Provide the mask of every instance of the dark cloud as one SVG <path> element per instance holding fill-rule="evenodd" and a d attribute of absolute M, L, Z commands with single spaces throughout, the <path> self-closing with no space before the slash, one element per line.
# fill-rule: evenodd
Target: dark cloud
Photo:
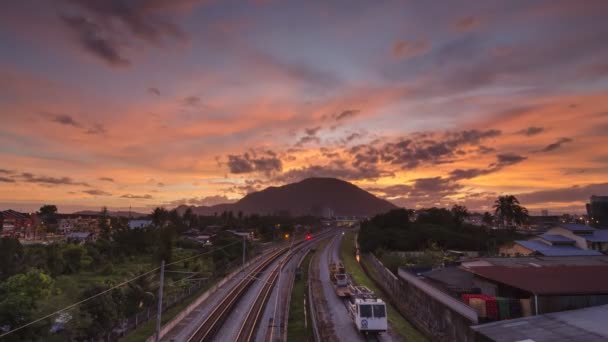
<path fill-rule="evenodd" d="M 449 163 L 458 152 L 462 146 L 473 145 L 477 145 L 482 141 L 486 139 L 496 137 L 501 135 L 501 131 L 492 129 L 484 131 L 474 130 L 469 130 L 454 132 L 448 132 L 439 137 L 426 133 L 417 133 L 410 137 L 393 142 L 386 143 L 380 147 L 376 147 L 368 145 L 356 145 L 348 151 L 354 156 L 356 166 L 366 163 L 376 163 L 380 161 L 394 165 L 398 165 L 410 169 L 415 168 L 422 164 L 434 164 Z"/>
<path fill-rule="evenodd" d="M 260 155 L 253 151 L 241 155 L 228 155 L 228 159 L 227 162 L 230 172 L 234 174 L 240 174 L 256 172 L 265 173 L 263 174 L 269 175 L 275 172 L 280 172 L 282 169 L 282 162 L 273 151 L 266 151 Z"/>
<path fill-rule="evenodd" d="M 548 145 L 542 149 L 537 152 L 548 152 L 553 151 L 561 147 L 565 144 L 573 141 L 572 139 L 564 137 L 561 137 L 563 138 L 559 138 L 556 142 L 553 143 Z"/>
<path fill-rule="evenodd" d="M 119 197 L 122 197 L 120 198 L 135 199 L 150 199 L 154 198 L 149 194 L 141 195 L 125 194 Z"/>
<path fill-rule="evenodd" d="M 494 148 L 485 146 L 481 145 L 480 145 L 477 150 L 478 153 L 481 154 L 486 154 L 493 153 L 497 150 Z"/>
<path fill-rule="evenodd" d="M 459 31 L 469 31 L 479 26 L 480 22 L 479 18 L 474 16 L 470 16 L 468 17 L 462 18 L 458 20 L 454 23 L 454 28 Z"/>
<path fill-rule="evenodd" d="M 596 183 L 580 186 L 575 186 L 550 190 L 537 191 L 528 193 L 520 194 L 517 196 L 522 204 L 527 205 L 554 202 L 563 203 L 588 201 L 592 195 L 608 194 L 608 183 Z"/>
<path fill-rule="evenodd" d="M 55 115 L 52 119 L 52 121 L 63 125 L 67 125 L 75 127 L 81 127 L 81 124 L 75 120 L 75 119 L 68 115 Z"/>
<path fill-rule="evenodd" d="M 359 114 L 360 112 L 360 110 L 354 109 L 348 109 L 350 110 L 345 110 L 339 113 L 334 116 L 334 119 L 338 121 L 341 120 L 353 117 Z"/>
<path fill-rule="evenodd" d="M 533 136 L 541 133 L 545 130 L 544 129 L 543 127 L 538 127 L 532 126 L 525 129 L 518 131 L 517 134 L 519 134 L 527 136 Z"/>
<path fill-rule="evenodd" d="M 114 179 L 109 177 L 100 177 L 99 180 L 104 181 L 110 182 L 114 182 Z"/>
<path fill-rule="evenodd" d="M 515 164 L 523 161 L 527 159 L 527 157 L 515 154 L 509 153 L 505 154 L 501 154 L 497 155 L 497 163 L 493 164 L 493 166 L 500 167 L 502 167 Z"/>
<path fill-rule="evenodd" d="M 274 180 L 278 182 L 290 183 L 299 181 L 303 179 L 314 177 L 324 177 L 337 178 L 347 180 L 372 180 L 388 176 L 394 176 L 392 172 L 380 170 L 376 166 L 354 167 L 348 167 L 343 161 L 338 161 L 328 165 L 312 165 L 297 169 L 290 170 L 274 178 Z"/>
<path fill-rule="evenodd" d="M 172 14 L 193 7 L 203 0 L 153 0 L 149 1 L 115 0 L 64 0 L 68 7 L 61 8 L 67 13 L 79 13 L 70 16 L 61 15 L 62 21 L 74 34 L 84 49 L 105 61 L 112 66 L 126 66 L 131 63 L 124 55 L 123 47 L 133 45 L 133 40 L 156 45 L 160 45 L 164 37 L 181 40 L 185 39 L 185 34 L 171 19 Z"/>
<path fill-rule="evenodd" d="M 121 0 L 69 0 L 69 2 L 77 5 L 88 13 L 98 18 L 107 20 L 112 19 L 120 22 L 135 36 L 141 39 L 152 42 L 158 42 L 164 36 L 169 36 L 182 38 L 184 34 L 176 25 L 171 22 L 167 16 L 167 13 L 191 5 L 201 1 L 185 0 L 163 0 L 143 1 Z"/>
<path fill-rule="evenodd" d="M 200 98 L 197 96 L 189 96 L 185 98 L 184 97 L 183 102 L 184 104 L 192 106 L 198 105 L 200 102 Z"/>
<path fill-rule="evenodd" d="M 14 174 L 15 172 L 16 171 L 5 169 L 0 169 L 0 173 L 5 174 Z"/>
<path fill-rule="evenodd" d="M 62 22 L 72 31 L 79 43 L 86 51 L 101 59 L 111 66 L 116 66 L 118 67 L 130 65 L 130 61 L 120 55 L 118 44 L 109 39 L 105 38 L 106 34 L 100 26 L 93 22 L 82 16 L 68 16 L 62 15 L 61 18 Z"/>
<path fill-rule="evenodd" d="M 73 185 L 88 186 L 90 185 L 84 182 L 75 181 L 69 177 L 59 177 L 61 178 L 46 176 L 37 176 L 30 173 L 24 172 L 19 175 L 19 179 L 24 182 L 55 186 L 53 185 Z"/>
<path fill-rule="evenodd" d="M 304 146 L 304 145 L 312 142 L 319 143 L 321 141 L 319 137 L 310 135 L 305 136 L 301 137 L 295 145 L 296 147 L 300 147 Z"/>
<path fill-rule="evenodd" d="M 400 206 L 411 208 L 436 206 L 445 201 L 450 201 L 448 197 L 459 193 L 463 186 L 451 179 L 440 177 L 425 178 L 416 179 L 410 184 L 397 185 L 381 188 L 368 188 L 367 190 L 387 199 Z"/>
<path fill-rule="evenodd" d="M 91 134 L 93 135 L 100 134 L 104 134 L 107 132 L 104 126 L 100 124 L 94 124 L 88 129 L 86 131 L 87 134 Z"/>
<path fill-rule="evenodd" d="M 155 87 L 149 87 L 147 91 L 148 91 L 148 93 L 158 96 L 162 95 L 161 94 L 159 89 Z"/>
<path fill-rule="evenodd" d="M 14 179 L 5 177 L 0 177 L 0 182 L 7 183 L 14 183 L 15 181 Z"/>
<path fill-rule="evenodd" d="M 215 195 L 213 196 L 201 197 L 185 198 L 173 201 L 166 203 L 166 207 L 176 207 L 181 205 L 196 206 L 212 206 L 220 204 L 233 203 L 236 201 L 223 195 Z"/>
<path fill-rule="evenodd" d="M 346 143 L 349 143 L 355 140 L 357 140 L 364 137 L 366 133 L 362 132 L 355 132 L 350 134 L 344 139 L 345 144 Z"/>
<path fill-rule="evenodd" d="M 166 185 L 164 183 L 160 182 L 158 182 L 157 185 L 159 187 L 163 187 Z"/>
<path fill-rule="evenodd" d="M 485 169 L 476 168 L 468 169 L 456 169 L 452 170 L 449 174 L 449 179 L 455 181 L 465 179 L 470 179 L 481 176 L 497 172 L 501 170 L 505 167 L 519 163 L 527 159 L 527 157 L 515 154 L 508 153 L 506 154 L 501 154 L 497 155 L 497 161 L 491 164 Z"/>
<path fill-rule="evenodd" d="M 316 127 L 310 128 L 306 128 L 305 131 L 306 134 L 309 135 L 316 135 L 321 128 L 322 127 L 318 126 Z"/>
<path fill-rule="evenodd" d="M 95 189 L 90 189 L 92 190 L 86 190 L 82 192 L 93 196 L 111 196 L 112 194 L 101 190 Z"/>

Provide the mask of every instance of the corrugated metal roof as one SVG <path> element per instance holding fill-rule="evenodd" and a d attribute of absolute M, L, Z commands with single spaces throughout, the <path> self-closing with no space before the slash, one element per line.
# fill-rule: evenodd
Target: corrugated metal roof
<path fill-rule="evenodd" d="M 586 236 L 585 237 L 586 240 L 592 242 L 608 242 L 608 230 L 600 229 L 596 229 L 593 234 L 594 235 Z"/>
<path fill-rule="evenodd" d="M 552 242 L 570 242 L 575 243 L 575 241 L 567 237 L 561 235 L 551 234 L 541 234 L 539 237 L 547 241 Z"/>
<path fill-rule="evenodd" d="M 593 231 L 596 229 L 592 227 L 584 224 L 582 224 L 562 223 L 562 224 L 557 225 L 563 228 L 567 229 L 573 232 L 589 231 Z"/>
<path fill-rule="evenodd" d="M 584 250 L 574 246 L 555 245 L 551 245 L 535 240 L 516 240 L 515 242 L 531 250 L 539 253 L 546 256 L 593 256 L 602 255 L 602 253 L 594 250 Z"/>
<path fill-rule="evenodd" d="M 495 266 L 487 266 L 485 267 L 473 267 L 466 269 L 477 275 L 487 279 L 539 295 L 597 294 L 608 294 L 608 266 L 562 266 L 540 267 L 517 267 Z"/>

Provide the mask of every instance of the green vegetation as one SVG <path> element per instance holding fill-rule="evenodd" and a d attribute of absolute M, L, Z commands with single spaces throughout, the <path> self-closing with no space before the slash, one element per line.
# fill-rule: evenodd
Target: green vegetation
<path fill-rule="evenodd" d="M 91 299 L 69 310 L 63 315 L 54 316 L 5 337 L 6 341 L 37 340 L 79 340 L 103 338 L 124 319 L 128 318 L 155 305 L 158 291 L 158 272 L 144 273 L 159 267 L 160 260 L 171 261 L 189 259 L 167 266 L 168 271 L 193 272 L 189 274 L 168 272 L 165 278 L 164 297 L 168 299 L 182 293 L 193 285 L 188 277 L 217 279 L 223 276 L 233 262 L 240 260 L 242 256 L 241 238 L 225 232 L 218 233 L 212 250 L 190 241 L 178 239 L 178 234 L 186 229 L 191 221 L 186 221 L 175 211 L 167 211 L 158 207 L 152 216 L 157 226 L 146 229 L 129 229 L 126 219 L 109 218 L 104 209 L 98 221 L 100 236 L 99 240 L 82 243 L 68 242 L 22 246 L 17 238 L 0 238 L 0 326 L 11 329 L 105 291 L 129 279 L 140 277 L 127 284 Z M 56 209 L 52 206 L 45 206 L 49 224 L 53 224 L 52 216 Z M 163 316 L 169 319 L 180 310 L 173 309 Z M 250 245 L 247 249 L 251 256 L 255 251 Z M 196 220 L 192 215 L 188 220 Z"/>
<path fill-rule="evenodd" d="M 490 254 L 496 253 L 497 246 L 520 237 L 512 231 L 494 230 L 468 224 L 464 220 L 468 214 L 465 207 L 455 205 L 452 210 L 440 208 L 432 208 L 417 211 L 417 219 L 412 222 L 413 212 L 405 209 L 393 210 L 385 214 L 378 215 L 369 220 L 362 223 L 359 238 L 359 242 L 362 252 L 372 252 L 382 249 L 390 251 L 417 251 L 433 248 L 481 251 Z"/>
<path fill-rule="evenodd" d="M 304 259 L 301 265 L 301 278 L 294 281 L 291 297 L 288 322 L 288 341 L 304 341 L 313 340 L 313 333 L 309 313 L 306 312 L 307 308 L 305 301 L 307 298 L 308 267 L 314 252 L 310 252 Z"/>
<path fill-rule="evenodd" d="M 529 216 L 528 210 L 524 207 L 520 205 L 520 203 L 516 197 L 512 195 L 507 195 L 503 196 L 499 196 L 495 202 L 493 207 L 494 207 L 496 216 L 500 219 L 501 223 L 514 228 L 513 224 L 520 225 L 526 222 Z"/>
<path fill-rule="evenodd" d="M 344 235 L 342 243 L 340 247 L 340 256 L 344 264 L 347 271 L 352 277 L 356 284 L 365 286 L 377 293 L 382 293 L 372 280 L 367 276 L 359 263 L 355 260 L 354 237 L 354 233 L 348 233 Z M 427 339 L 410 324 L 391 304 L 387 302 L 387 306 L 388 320 L 390 325 L 393 330 L 407 341 L 426 341 Z M 371 270 L 372 266 L 367 268 Z"/>

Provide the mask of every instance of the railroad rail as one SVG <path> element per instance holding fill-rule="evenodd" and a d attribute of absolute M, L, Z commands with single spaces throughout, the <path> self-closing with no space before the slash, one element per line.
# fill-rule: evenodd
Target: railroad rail
<path fill-rule="evenodd" d="M 311 243 L 311 241 L 304 240 L 296 243 L 289 247 L 284 247 L 268 256 L 267 259 L 258 265 L 250 272 L 236 285 L 233 288 L 227 296 L 220 301 L 187 341 L 191 342 L 206 341 L 211 341 L 220 328 L 223 323 L 240 299 L 244 296 L 248 289 L 256 280 L 260 280 L 260 275 L 274 262 L 282 255 L 289 251 L 289 255 L 272 268 L 268 277 L 264 280 L 264 284 L 247 314 L 247 318 L 243 322 L 238 334 L 237 341 L 249 341 L 254 340 L 254 335 L 258 324 L 263 315 L 263 309 L 271 294 L 274 286 L 280 274 L 282 268 L 296 252 L 300 250 L 307 243 Z"/>
<path fill-rule="evenodd" d="M 203 322 L 187 341 L 191 342 L 200 341 L 210 341 L 221 326 L 221 325 L 238 301 L 245 293 L 246 291 L 255 280 L 257 276 L 281 255 L 288 251 L 289 247 L 284 247 L 276 252 L 272 253 L 268 258 L 259 265 L 258 265 L 235 286 L 232 290 L 223 300 L 219 302 Z"/>
<path fill-rule="evenodd" d="M 264 284 L 258 296 L 255 300 L 253 305 L 250 308 L 238 334 L 236 341 L 244 342 L 253 341 L 254 339 L 254 335 L 257 325 L 263 314 L 263 309 L 271 294 L 280 272 L 285 261 L 282 261 L 273 268 L 268 279 Z"/>

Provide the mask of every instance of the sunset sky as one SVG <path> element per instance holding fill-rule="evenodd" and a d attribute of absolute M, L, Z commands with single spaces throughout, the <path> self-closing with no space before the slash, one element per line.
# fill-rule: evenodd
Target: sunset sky
<path fill-rule="evenodd" d="M 210 205 L 238 199 L 249 192 L 314 176 L 340 177 L 406 208 L 464 204 L 475 210 L 487 210 L 499 194 L 514 194 L 535 214 L 544 207 L 553 212 L 582 212 L 590 194 L 608 194 L 608 1 L 352 1 L 51 0 L 47 1 L 23 0 L 4 3 L 0 12 L 0 208 L 30 211 L 45 203 L 56 204 L 62 212 L 105 207 L 146 211 L 159 204 L 170 208 L 179 204 Z"/>

